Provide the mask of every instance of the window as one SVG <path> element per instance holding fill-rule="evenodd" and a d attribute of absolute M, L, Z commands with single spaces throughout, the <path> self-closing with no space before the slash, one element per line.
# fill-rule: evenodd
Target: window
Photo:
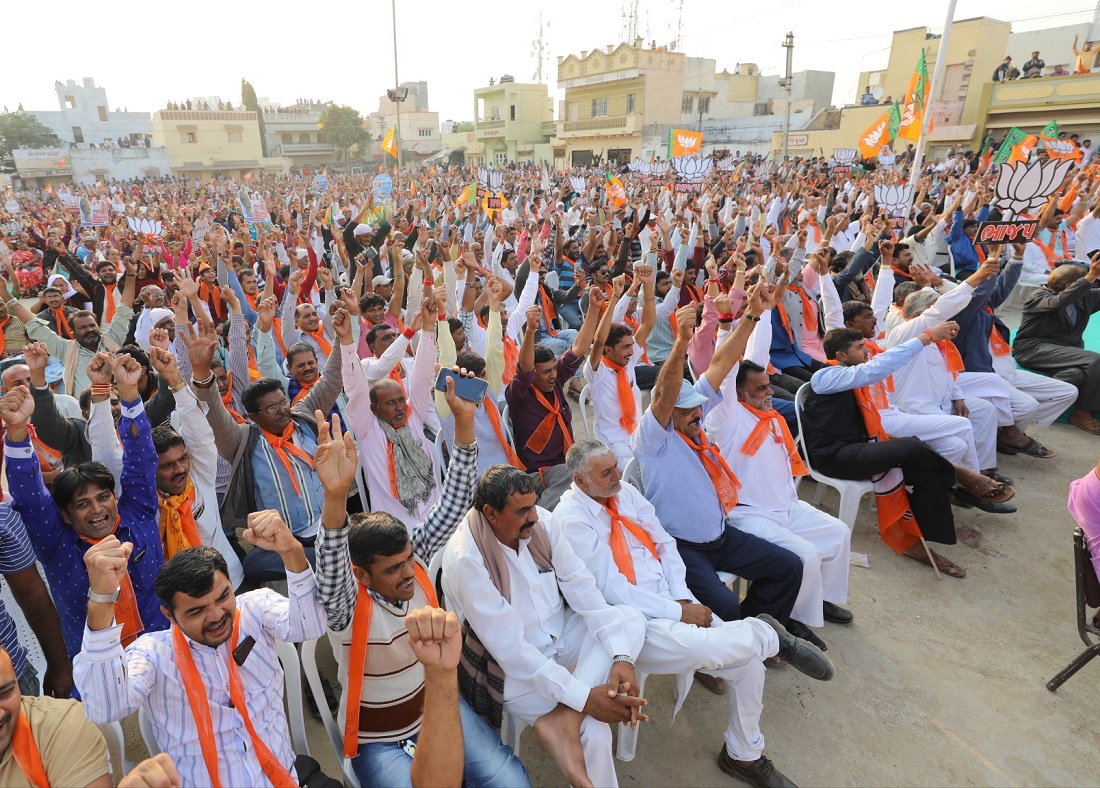
<path fill-rule="evenodd" d="M 710 96 L 700 96 L 699 99 L 698 110 L 700 114 L 704 114 L 710 111 Z"/>
<path fill-rule="evenodd" d="M 74 142 L 79 143 L 83 143 L 84 139 L 81 127 L 77 126 L 72 127 L 72 131 Z"/>
<path fill-rule="evenodd" d="M 193 131 L 180 131 L 180 140 L 182 144 L 197 144 L 197 132 Z"/>
<path fill-rule="evenodd" d="M 293 144 L 293 135 L 288 133 L 281 134 L 281 142 L 284 144 Z"/>
<path fill-rule="evenodd" d="M 227 133 L 229 143 L 243 143 L 243 135 L 242 131 L 238 130 L 228 130 Z"/>
<path fill-rule="evenodd" d="M 636 114 L 636 98 L 635 94 L 627 94 L 627 114 Z"/>
<path fill-rule="evenodd" d="M 108 108 L 105 106 L 97 106 L 99 118 L 100 122 L 107 122 L 108 118 Z"/>
<path fill-rule="evenodd" d="M 504 165 L 507 161 L 507 154 L 504 152 L 498 152 L 495 154 L 496 158 L 496 162 L 498 166 Z"/>
<path fill-rule="evenodd" d="M 420 128 L 418 131 L 418 137 L 432 137 L 432 129 Z"/>
<path fill-rule="evenodd" d="M 607 98 L 592 99 L 592 118 L 608 117 L 608 102 Z"/>
<path fill-rule="evenodd" d="M 516 118 L 516 109 L 515 105 L 510 105 L 510 120 L 515 120 Z"/>
<path fill-rule="evenodd" d="M 76 104 L 74 96 L 65 96 L 64 100 L 67 108 L 73 109 L 76 108 Z"/>
<path fill-rule="evenodd" d="M 500 108 L 496 106 L 490 107 L 490 120 L 500 120 Z"/>
<path fill-rule="evenodd" d="M 301 144 L 308 144 L 310 141 L 310 135 L 307 133 L 300 133 L 298 142 Z"/>
<path fill-rule="evenodd" d="M 682 98 L 682 113 L 692 113 L 694 110 L 694 96 L 690 94 L 684 94 Z"/>

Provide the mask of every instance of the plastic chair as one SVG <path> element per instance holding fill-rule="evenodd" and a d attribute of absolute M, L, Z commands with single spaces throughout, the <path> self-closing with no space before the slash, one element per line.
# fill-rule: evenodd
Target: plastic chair
<path fill-rule="evenodd" d="M 342 772 L 345 784 L 351 788 L 359 788 L 359 782 L 352 767 L 350 759 L 345 758 L 343 754 L 344 735 L 324 701 L 325 695 L 317 662 L 316 653 L 317 639 L 305 641 L 301 645 L 301 666 L 315 699 L 320 699 L 317 704 L 318 712 Z"/>
<path fill-rule="evenodd" d="M 446 610 L 446 605 L 444 596 L 442 592 L 442 558 L 445 547 L 445 545 L 437 549 L 430 561 L 427 569 L 429 579 L 434 587 L 439 604 L 442 609 Z"/>
<path fill-rule="evenodd" d="M 589 392 L 589 386 L 586 384 L 581 390 L 578 396 L 578 407 L 580 411 L 586 434 L 589 437 L 595 437 L 594 428 L 594 413 L 591 417 L 588 410 Z"/>
<path fill-rule="evenodd" d="M 155 732 L 143 706 L 138 708 L 138 721 L 140 733 L 148 751 L 150 758 L 160 753 L 161 751 L 155 737 Z"/>
<path fill-rule="evenodd" d="M 124 734 L 120 723 L 116 721 L 102 724 L 97 723 L 96 726 L 104 737 L 107 746 L 112 778 L 116 784 L 133 768 L 133 764 L 129 763 L 125 760 L 125 743 Z"/>
<path fill-rule="evenodd" d="M 517 757 L 519 756 L 522 733 L 528 727 L 527 723 L 515 717 L 504 711 L 502 714 L 502 724 L 500 732 L 500 736 L 503 743 L 509 746 Z"/>
<path fill-rule="evenodd" d="M 805 427 L 803 421 L 803 409 L 807 384 L 800 387 L 796 393 L 795 406 L 798 429 L 797 443 L 800 449 L 810 476 L 818 483 L 813 502 L 813 506 L 820 506 L 824 496 L 826 485 L 835 488 L 840 496 L 838 517 L 852 530 L 858 514 L 859 503 L 863 496 L 873 491 L 873 484 L 869 481 L 842 480 L 827 476 L 815 470 L 810 462 L 810 455 L 805 442 Z"/>
<path fill-rule="evenodd" d="M 1047 683 L 1047 688 L 1053 692 L 1100 653 L 1100 640 L 1094 641 L 1092 636 L 1100 636 L 1100 614 L 1090 623 L 1087 618 L 1087 607 L 1100 607 L 1100 580 L 1097 576 L 1082 529 L 1078 526 L 1073 534 L 1076 587 L 1076 604 L 1078 632 L 1081 639 L 1088 648 Z"/>
<path fill-rule="evenodd" d="M 507 442 L 515 449 L 515 442 L 513 425 L 510 419 L 510 412 L 507 403 L 501 403 L 501 427 Z"/>
<path fill-rule="evenodd" d="M 442 488 L 446 471 L 445 446 L 446 441 L 444 433 L 441 429 L 436 436 L 431 448 L 433 459 L 434 470 L 437 484 Z"/>
<path fill-rule="evenodd" d="M 645 493 L 640 464 L 636 458 L 632 457 L 628 462 L 623 474 L 623 480 L 635 488 L 644 495 Z"/>

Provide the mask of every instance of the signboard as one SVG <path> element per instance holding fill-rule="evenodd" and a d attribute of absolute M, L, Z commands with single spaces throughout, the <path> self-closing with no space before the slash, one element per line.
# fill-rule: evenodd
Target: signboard
<path fill-rule="evenodd" d="M 86 198 L 80 198 L 79 203 L 81 225 L 86 226 L 107 226 L 109 223 L 109 202 L 98 198 L 91 199 L 90 201 Z"/>
<path fill-rule="evenodd" d="M 316 195 L 321 195 L 328 190 L 328 180 L 326 174 L 322 173 L 314 177 L 312 184 L 312 192 Z"/>
<path fill-rule="evenodd" d="M 808 134 L 789 134 L 787 138 L 787 147 L 803 147 L 809 145 L 809 138 Z"/>
<path fill-rule="evenodd" d="M 248 223 L 266 223 L 270 222 L 270 214 L 267 207 L 266 199 L 262 196 L 258 194 L 249 195 L 243 188 L 238 193 L 238 202 L 240 206 L 243 220 Z"/>
<path fill-rule="evenodd" d="M 1011 221 L 986 221 L 979 224 L 975 242 L 996 244 L 1008 242 L 1018 242 L 1031 241 L 1038 226 L 1038 220 L 1013 220 Z"/>
<path fill-rule="evenodd" d="M 375 202 L 378 203 L 391 200 L 393 184 L 392 178 L 388 175 L 383 173 L 376 176 L 372 181 L 373 193 Z"/>

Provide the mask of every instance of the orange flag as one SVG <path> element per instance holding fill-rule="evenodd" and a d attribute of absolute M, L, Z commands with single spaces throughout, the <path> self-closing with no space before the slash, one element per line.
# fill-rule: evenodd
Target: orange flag
<path fill-rule="evenodd" d="M 862 158 L 872 158 L 878 155 L 883 147 L 889 144 L 890 138 L 888 131 L 889 119 L 889 114 L 885 111 L 860 135 L 858 143 Z"/>

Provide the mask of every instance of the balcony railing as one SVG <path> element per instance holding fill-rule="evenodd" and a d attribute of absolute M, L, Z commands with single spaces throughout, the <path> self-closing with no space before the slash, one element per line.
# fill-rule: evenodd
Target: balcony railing
<path fill-rule="evenodd" d="M 595 118 L 589 120 L 575 121 L 571 121 L 564 123 L 564 133 L 598 131 L 621 130 L 626 130 L 629 122 L 630 118 L 626 116 L 613 117 Z"/>
<path fill-rule="evenodd" d="M 280 145 L 283 153 L 321 153 L 334 151 L 334 145 L 330 143 L 288 143 Z"/>
<path fill-rule="evenodd" d="M 547 134 L 552 135 L 557 132 L 557 122 L 552 120 L 542 122 L 541 126 L 541 130 L 543 134 Z"/>
<path fill-rule="evenodd" d="M 492 129 L 499 129 L 504 127 L 505 123 L 504 119 L 491 119 L 489 120 L 476 122 L 476 130 L 479 132 Z"/>

